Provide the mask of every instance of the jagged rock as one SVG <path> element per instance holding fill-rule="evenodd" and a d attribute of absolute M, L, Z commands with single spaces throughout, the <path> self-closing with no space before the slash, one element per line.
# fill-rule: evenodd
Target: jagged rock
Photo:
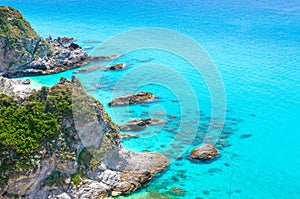
<path fill-rule="evenodd" d="M 80 49 L 82 48 L 77 44 L 75 43 L 71 43 L 69 46 L 69 48 L 73 50 Z"/>
<path fill-rule="evenodd" d="M 148 125 L 155 125 L 164 124 L 165 122 L 165 121 L 153 118 L 145 118 L 147 119 L 132 120 L 128 122 L 130 123 L 125 124 L 120 126 L 120 129 L 124 131 L 140 131 L 146 129 Z"/>
<path fill-rule="evenodd" d="M 73 42 L 74 40 L 74 38 L 62 37 L 61 40 L 63 43 Z"/>
<path fill-rule="evenodd" d="M 116 64 L 109 66 L 107 66 L 103 69 L 106 70 L 121 70 L 127 67 L 128 65 L 124 63 L 118 63 L 120 64 Z"/>
<path fill-rule="evenodd" d="M 218 156 L 219 156 L 219 152 L 218 151 L 213 145 L 209 144 L 205 144 L 192 150 L 190 153 L 191 158 L 200 160 L 205 161 L 209 161 L 213 159 Z"/>
<path fill-rule="evenodd" d="M 154 98 L 154 95 L 152 93 L 148 92 L 145 92 L 141 91 L 135 94 L 127 94 L 119 96 L 110 102 L 109 103 L 108 105 L 111 106 L 122 106 L 127 105 L 134 104 L 146 101 L 148 101 Z"/>

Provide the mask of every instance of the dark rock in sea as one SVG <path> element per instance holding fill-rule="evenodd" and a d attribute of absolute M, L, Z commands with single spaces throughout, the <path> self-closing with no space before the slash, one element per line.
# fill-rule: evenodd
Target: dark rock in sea
<path fill-rule="evenodd" d="M 209 195 L 211 193 L 207 190 L 203 190 L 203 194 L 205 195 Z"/>
<path fill-rule="evenodd" d="M 225 168 L 226 167 L 229 167 L 231 165 L 228 163 L 224 163 Z"/>
<path fill-rule="evenodd" d="M 141 91 L 135 94 L 128 94 L 122 95 L 116 98 L 110 102 L 109 103 L 108 105 L 111 106 L 122 106 L 127 105 L 140 103 L 146 101 L 148 101 L 154 98 L 154 95 L 152 93 L 148 92 L 145 92 Z"/>
<path fill-rule="evenodd" d="M 171 189 L 170 189 L 169 193 L 172 195 L 177 196 L 185 196 L 185 191 L 183 189 L 176 187 Z"/>
<path fill-rule="evenodd" d="M 132 120 L 130 121 L 126 124 L 120 126 L 120 129 L 123 131 L 140 131 L 146 129 L 148 125 L 155 125 L 164 124 L 164 121 L 162 120 L 157 119 L 153 118 L 145 118 L 147 119 Z"/>
<path fill-rule="evenodd" d="M 149 58 L 149 59 L 142 60 L 136 59 L 131 59 L 134 61 L 140 62 L 141 63 L 150 62 L 154 60 L 153 58 Z"/>
<path fill-rule="evenodd" d="M 167 114 L 167 117 L 170 119 L 178 119 L 179 117 L 175 115 L 169 114 Z"/>
<path fill-rule="evenodd" d="M 192 150 L 190 153 L 191 158 L 203 161 L 210 161 L 219 156 L 219 152 L 218 151 L 213 145 L 209 144 L 205 144 Z"/>
<path fill-rule="evenodd" d="M 221 172 L 222 170 L 218 168 L 210 168 L 208 171 L 208 173 L 212 174 L 215 173 Z"/>
<path fill-rule="evenodd" d="M 72 50 L 81 49 L 81 48 L 78 44 L 74 43 L 71 43 L 69 46 L 70 49 Z"/>
<path fill-rule="evenodd" d="M 74 38 L 63 37 L 59 39 L 62 41 L 60 42 L 67 43 L 75 41 L 74 40 Z"/>
<path fill-rule="evenodd" d="M 240 134 L 240 139 L 244 139 L 252 137 L 252 134 L 242 134 L 241 136 Z"/>
<path fill-rule="evenodd" d="M 116 64 L 104 67 L 104 70 L 121 70 L 127 67 L 129 65 L 124 63 L 118 63 L 120 64 Z"/>

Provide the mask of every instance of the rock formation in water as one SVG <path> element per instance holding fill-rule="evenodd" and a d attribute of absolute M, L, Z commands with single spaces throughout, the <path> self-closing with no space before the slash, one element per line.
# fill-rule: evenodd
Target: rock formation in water
<path fill-rule="evenodd" d="M 121 63 L 117 63 L 119 64 L 110 65 L 105 67 L 104 70 L 121 70 L 127 67 L 128 65 L 129 64 Z"/>
<path fill-rule="evenodd" d="M 219 156 L 219 152 L 218 151 L 213 145 L 209 144 L 205 144 L 203 145 L 198 147 L 192 150 L 190 153 L 191 158 L 203 161 L 210 161 Z"/>
<path fill-rule="evenodd" d="M 53 39 L 49 36 L 48 38 L 44 39 L 36 33 L 29 23 L 24 19 L 20 12 L 8 6 L 0 6 L 0 72 L 6 77 L 13 77 L 39 75 L 57 73 L 73 68 L 79 67 L 93 61 L 105 61 L 115 59 L 119 57 L 118 55 L 94 57 L 90 56 L 85 52 L 82 49 L 79 45 L 73 42 L 73 38 L 65 38 L 67 37 Z"/>
<path fill-rule="evenodd" d="M 147 125 L 157 125 L 164 124 L 165 122 L 164 120 L 160 120 L 155 118 L 143 118 L 145 119 L 131 120 L 126 124 L 120 126 L 120 129 L 123 131 L 140 131 L 145 129 L 149 126 Z"/>
<path fill-rule="evenodd" d="M 152 93 L 148 92 L 139 91 L 141 92 L 131 94 L 127 94 L 119 96 L 110 102 L 109 101 L 109 106 L 123 106 L 133 104 L 135 104 L 151 100 L 152 99 L 154 99 L 154 95 Z"/>
<path fill-rule="evenodd" d="M 120 142 L 119 129 L 111 120 L 100 103 L 86 93 L 78 80 L 74 77 L 71 82 L 63 77 L 58 84 L 50 88 L 43 87 L 39 91 L 34 91 L 22 100 L 16 101 L 14 96 L 19 93 L 7 93 L 0 90 L 0 191 L 0 197 L 21 196 L 25 198 L 104 198 L 113 195 L 127 194 L 136 190 L 152 179 L 155 174 L 163 170 L 168 164 L 168 159 L 159 153 L 135 153 L 124 148 Z"/>

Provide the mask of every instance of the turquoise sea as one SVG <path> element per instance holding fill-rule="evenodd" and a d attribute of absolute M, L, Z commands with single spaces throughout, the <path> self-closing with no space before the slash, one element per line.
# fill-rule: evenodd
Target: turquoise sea
<path fill-rule="evenodd" d="M 84 47 L 96 47 L 102 43 L 90 43 L 86 40 L 97 40 L 101 42 L 123 32 L 138 28 L 154 27 L 171 29 L 192 38 L 202 46 L 217 67 L 222 77 L 226 94 L 226 118 L 221 141 L 218 145 L 221 155 L 219 159 L 208 164 L 195 163 L 186 158 L 192 148 L 201 145 L 209 125 L 211 110 L 210 94 L 202 78 L 184 58 L 159 49 L 138 50 L 127 54 L 110 64 L 122 62 L 130 64 L 125 71 L 109 71 L 98 77 L 98 72 L 79 75 L 87 91 L 105 105 L 107 111 L 116 123 L 121 124 L 125 123 L 130 119 L 145 117 L 157 117 L 168 121 L 164 126 L 154 126 L 138 133 L 140 138 L 123 141 L 124 146 L 134 151 L 156 151 L 166 154 L 170 159 L 171 165 L 165 172 L 155 178 L 149 185 L 130 197 L 149 191 L 168 192 L 171 188 L 178 187 L 185 191 L 185 195 L 173 197 L 190 199 L 203 198 L 243 198 L 247 199 L 288 198 L 300 198 L 300 160 L 300 78 L 300 2 L 296 0 L 255 1 L 227 0 L 150 0 L 146 1 L 138 0 L 50 0 L 34 0 L 30 1 L 2 0 L 0 4 L 12 6 L 20 10 L 38 33 L 44 37 L 68 36 L 76 38 L 76 42 Z M 151 104 L 143 104 L 122 108 L 111 108 L 106 105 L 115 93 L 124 94 L 131 90 L 151 91 L 160 98 Z M 37 87 L 41 85 L 50 86 L 55 84 L 62 76 L 70 78 L 74 69 L 58 74 L 46 76 L 29 77 Z M 192 89 L 193 93 L 180 89 L 183 85 L 176 76 L 164 75 L 162 71 L 154 67 L 142 67 L 150 64 L 167 66 L 177 72 Z M 197 130 L 195 137 L 176 137 L 182 116 L 189 122 L 182 124 L 186 132 Z M 196 96 L 198 106 L 189 107 L 190 96 Z M 148 70 L 144 73 L 134 72 L 140 68 Z M 184 116 L 181 107 L 188 107 Z M 87 52 L 97 54 L 97 50 L 92 49 Z M 120 85 L 125 78 L 126 85 Z M 139 82 L 150 82 L 143 85 Z"/>

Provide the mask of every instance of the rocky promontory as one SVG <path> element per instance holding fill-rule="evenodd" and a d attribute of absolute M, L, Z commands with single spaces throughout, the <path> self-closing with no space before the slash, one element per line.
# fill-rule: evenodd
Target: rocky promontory
<path fill-rule="evenodd" d="M 158 153 L 135 153 L 124 148 L 121 143 L 118 126 L 112 122 L 101 104 L 85 92 L 79 80 L 73 77 L 72 81 L 62 78 L 58 84 L 50 88 L 44 87 L 40 90 L 32 92 L 22 100 L 15 101 L 17 93 L 0 92 L 0 101 L 0 179 L 0 197 L 9 198 L 10 196 L 26 198 L 102 198 L 129 193 L 138 189 L 151 180 L 155 174 L 163 170 L 168 164 L 168 158 Z"/>
<path fill-rule="evenodd" d="M 84 52 L 79 45 L 73 42 L 73 38 L 60 37 L 52 39 L 50 35 L 48 38 L 44 39 L 36 33 L 29 23 L 24 19 L 20 12 L 8 6 L 0 6 L 0 72 L 6 77 L 13 77 L 28 76 L 49 74 L 61 72 L 73 68 L 79 67 L 93 61 L 105 61 L 115 59 L 120 56 L 117 55 L 93 57 Z"/>

